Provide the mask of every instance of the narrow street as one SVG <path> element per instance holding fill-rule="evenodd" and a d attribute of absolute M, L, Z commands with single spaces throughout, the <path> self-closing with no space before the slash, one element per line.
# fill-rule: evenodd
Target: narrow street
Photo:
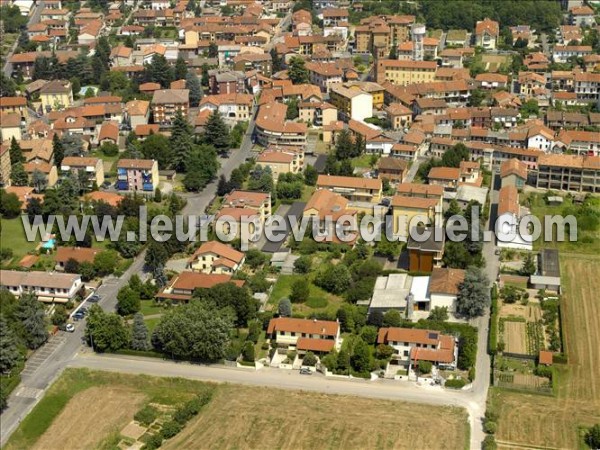
<path fill-rule="evenodd" d="M 40 20 L 41 12 L 44 8 L 44 0 L 40 0 L 33 5 L 33 10 L 29 17 L 27 25 L 28 26 L 38 23 Z M 9 78 L 12 74 L 12 64 L 8 61 L 14 53 L 16 49 L 18 42 L 18 38 L 14 44 L 10 52 L 6 56 L 6 62 L 3 68 L 4 74 Z"/>

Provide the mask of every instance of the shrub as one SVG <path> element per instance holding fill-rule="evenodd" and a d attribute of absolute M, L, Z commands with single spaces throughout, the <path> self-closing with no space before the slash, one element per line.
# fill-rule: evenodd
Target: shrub
<path fill-rule="evenodd" d="M 476 373 L 476 370 L 474 366 L 470 368 L 468 373 L 468 377 L 470 381 L 474 381 Z"/>
<path fill-rule="evenodd" d="M 419 361 L 418 365 L 418 369 L 421 374 L 427 374 L 431 372 L 432 368 L 432 363 L 428 361 Z"/>
<path fill-rule="evenodd" d="M 161 433 L 162 437 L 165 439 L 169 439 L 173 437 L 179 433 L 182 429 L 182 426 L 178 423 L 172 420 L 170 421 L 165 423 L 162 428 Z"/>
<path fill-rule="evenodd" d="M 303 365 L 310 366 L 315 366 L 317 362 L 317 357 L 311 352 L 307 352 L 303 359 Z"/>
<path fill-rule="evenodd" d="M 486 421 L 484 424 L 483 428 L 485 433 L 490 434 L 495 434 L 497 429 L 497 423 L 493 421 Z"/>
<path fill-rule="evenodd" d="M 487 435 L 484 440 L 482 446 L 482 450 L 497 450 L 497 446 L 494 435 Z"/>
<path fill-rule="evenodd" d="M 456 389 L 460 389 L 464 387 L 466 385 L 466 381 L 463 379 L 450 379 L 452 380 L 447 380 L 445 383 L 445 387 L 450 388 Z"/>
<path fill-rule="evenodd" d="M 158 413 L 157 409 L 151 406 L 147 405 L 140 409 L 134 416 L 134 420 L 138 421 L 143 425 L 148 426 L 157 419 Z"/>
<path fill-rule="evenodd" d="M 148 437 L 145 444 L 142 448 L 142 449 L 147 450 L 153 450 L 161 447 L 163 439 L 162 435 L 158 433 Z"/>
<path fill-rule="evenodd" d="M 245 361 L 250 362 L 254 362 L 255 360 L 255 351 L 253 343 L 248 341 L 244 344 L 243 351 L 243 357 Z"/>

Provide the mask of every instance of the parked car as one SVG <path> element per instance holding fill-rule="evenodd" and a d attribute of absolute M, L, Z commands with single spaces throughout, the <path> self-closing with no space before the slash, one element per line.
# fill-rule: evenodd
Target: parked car
<path fill-rule="evenodd" d="M 308 368 L 301 368 L 300 370 L 300 374 L 307 375 L 312 375 L 312 371 Z"/>
<path fill-rule="evenodd" d="M 94 294 L 90 297 L 89 297 L 87 301 L 91 303 L 98 303 L 101 299 L 101 298 L 98 294 Z"/>
<path fill-rule="evenodd" d="M 104 181 L 106 182 L 103 182 L 101 186 L 103 189 L 107 189 L 110 188 L 111 184 L 109 181 Z"/>
<path fill-rule="evenodd" d="M 85 316 L 84 312 L 78 311 L 72 316 L 73 320 L 77 321 L 83 319 Z"/>
<path fill-rule="evenodd" d="M 74 324 L 70 323 L 68 323 L 67 325 L 66 323 L 65 331 L 70 332 L 72 332 L 71 333 L 75 331 L 75 327 Z"/>

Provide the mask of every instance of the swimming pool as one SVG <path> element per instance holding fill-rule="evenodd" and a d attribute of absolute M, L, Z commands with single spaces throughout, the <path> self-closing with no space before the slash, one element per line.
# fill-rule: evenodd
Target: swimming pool
<path fill-rule="evenodd" d="M 55 245 L 55 240 L 56 239 L 52 238 L 47 241 L 43 243 L 42 248 L 45 249 L 53 249 Z"/>

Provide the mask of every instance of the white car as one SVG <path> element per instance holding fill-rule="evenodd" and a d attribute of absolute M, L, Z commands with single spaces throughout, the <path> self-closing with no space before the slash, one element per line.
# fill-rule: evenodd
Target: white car
<path fill-rule="evenodd" d="M 73 332 L 75 331 L 75 327 L 74 324 L 70 323 L 68 325 L 67 323 L 65 330 L 68 332 Z"/>

